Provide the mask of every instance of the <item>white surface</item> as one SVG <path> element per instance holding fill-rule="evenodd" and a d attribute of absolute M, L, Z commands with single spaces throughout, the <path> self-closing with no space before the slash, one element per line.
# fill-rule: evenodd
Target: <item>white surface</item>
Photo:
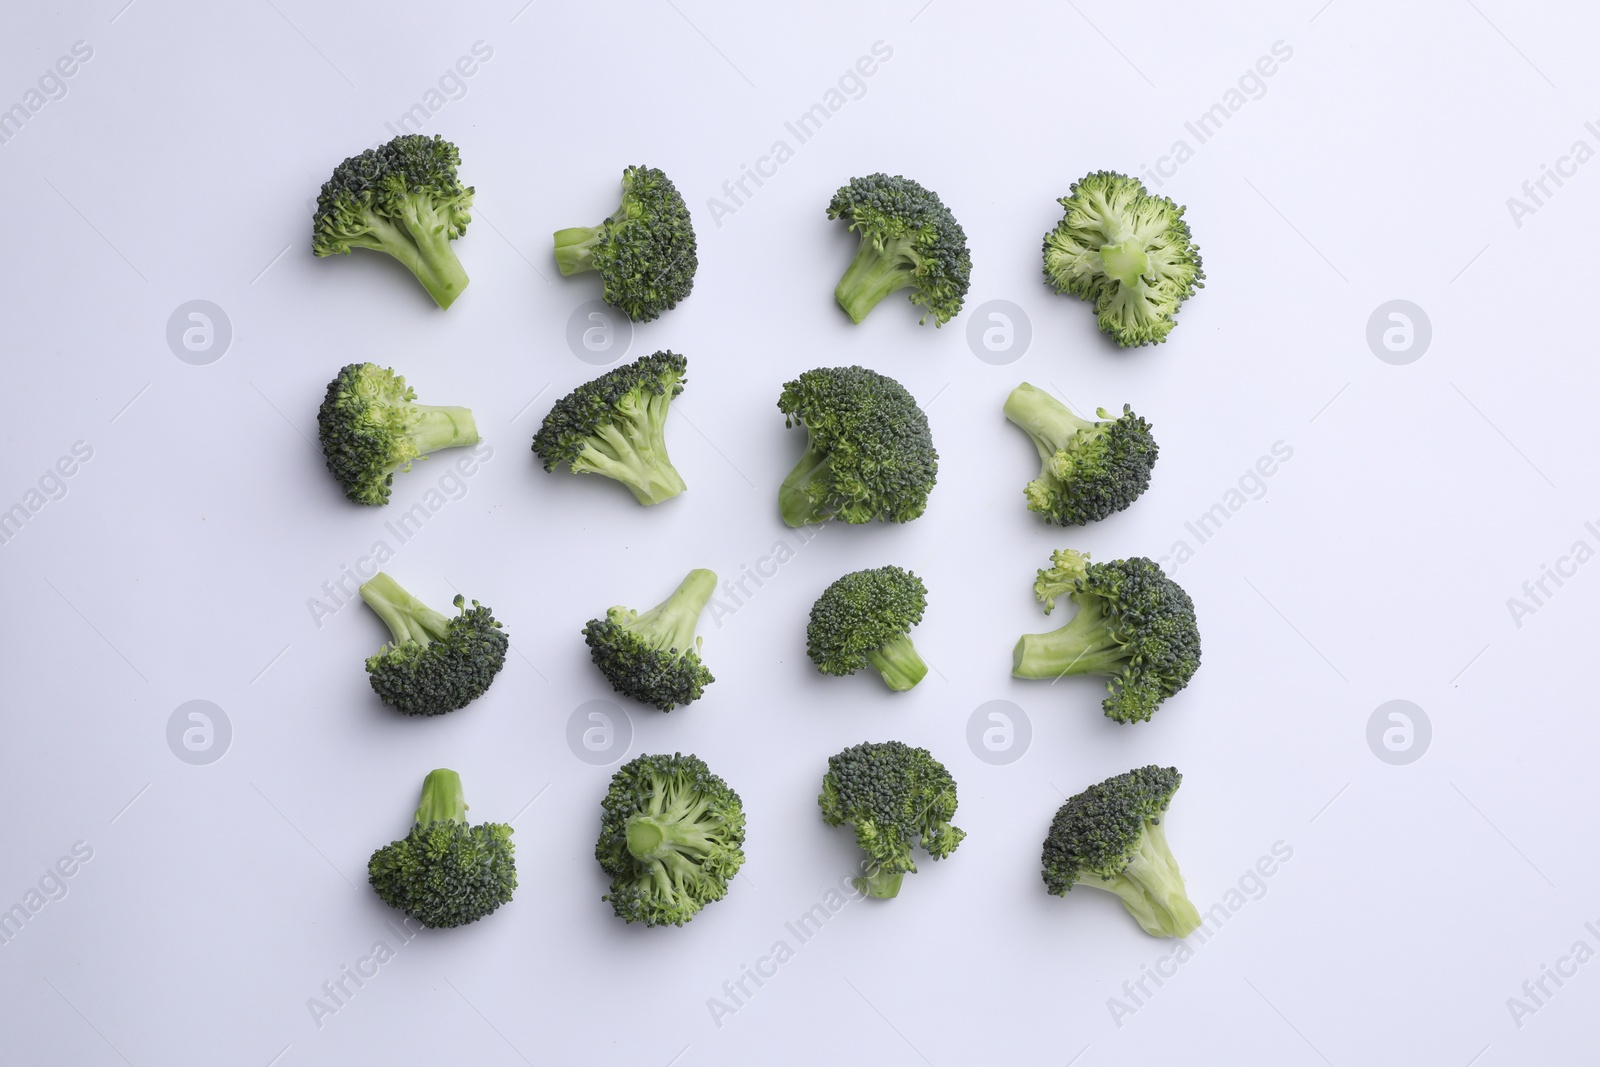
<path fill-rule="evenodd" d="M 94 55 L 0 152 L 7 218 L 3 507 L 81 440 L 94 455 L 0 552 L 6 680 L 0 904 L 19 900 L 79 840 L 94 856 L 0 953 L 0 1061 L 86 1064 L 607 1063 L 1076 1063 L 1575 1063 L 1588 1054 L 1600 964 L 1587 964 L 1518 1028 L 1505 1000 L 1593 933 L 1592 647 L 1600 568 L 1586 566 L 1518 629 L 1505 604 L 1595 520 L 1590 240 L 1600 165 L 1586 166 L 1518 228 L 1504 201 L 1588 132 L 1593 15 L 1575 5 L 1250 3 L 1223 16 L 1188 5 L 817 4 L 757 10 L 686 0 L 603 9 L 518 0 L 445 15 L 437 5 L 111 3 L 56 13 L 16 9 L 0 47 L 0 103 L 16 100 L 79 39 Z M 632 708 L 633 750 L 697 751 L 742 793 L 749 819 L 747 878 L 684 929 L 629 929 L 612 917 L 592 850 L 608 769 L 576 760 L 563 733 L 573 708 L 608 694 L 576 631 L 613 602 L 648 607 L 696 565 L 733 577 L 784 539 L 773 492 L 802 445 L 772 405 L 782 382 L 803 369 L 860 361 L 901 379 L 929 408 L 942 471 L 925 517 L 904 527 L 828 528 L 723 624 L 702 623 L 715 682 L 702 702 L 667 716 Z M 345 504 L 309 442 L 325 382 L 359 357 L 397 366 L 427 402 L 472 406 L 494 456 L 387 566 L 406 587 L 442 607 L 457 587 L 495 607 L 517 648 L 486 700 L 440 721 L 402 721 L 375 703 L 360 665 L 384 631 L 359 605 L 315 625 L 306 604 L 447 473 L 446 455 L 401 478 L 385 512 Z M 692 364 L 668 437 L 690 492 L 649 511 L 606 481 L 543 474 L 527 443 L 554 398 L 599 371 L 568 352 L 564 325 L 598 284 L 555 276 L 549 233 L 608 213 L 625 163 L 664 167 L 694 206 L 702 260 L 693 296 L 634 337 L 634 355 L 671 346 Z M 1095 683 L 1024 684 L 1007 677 L 1015 636 L 1047 627 L 1028 586 L 1053 547 L 1160 556 L 1278 440 L 1294 457 L 1176 573 L 1200 608 L 1205 665 L 1150 724 L 1122 728 L 1100 717 Z M 1037 249 L 1070 182 L 1089 169 L 1147 167 L 1280 39 L 1294 55 L 1162 189 L 1188 206 L 1209 278 L 1166 345 L 1120 355 L 1095 332 L 1090 309 L 1041 285 Z M 1063 793 L 1149 761 L 1185 772 L 1168 830 L 1196 903 L 1208 908 L 1281 840 L 1294 854 L 1171 981 L 1117 1026 L 1107 1000 L 1165 955 L 1107 895 L 1043 893 L 1038 844 Z M 457 141 L 478 203 L 458 251 L 473 283 L 446 314 L 397 266 L 369 254 L 318 262 L 308 253 L 308 202 L 339 159 L 370 144 L 480 39 L 494 54 L 424 128 Z M 826 757 L 851 742 L 892 737 L 929 746 L 959 778 L 965 844 L 886 905 L 849 904 L 719 1028 L 707 1007 L 855 862 L 849 834 L 822 826 L 813 801 Z M 830 300 L 854 242 L 822 209 L 844 179 L 882 168 L 936 188 L 967 228 L 975 266 L 968 306 L 1007 298 L 1032 317 L 1033 347 L 1010 367 L 975 359 L 962 320 L 936 331 L 896 297 L 855 329 Z M 521 888 L 489 921 L 412 940 L 319 1029 L 306 1002 L 393 932 L 363 870 L 371 850 L 402 833 L 427 769 L 460 769 L 476 817 L 516 820 Z M 1163 450 L 1152 489 L 1132 510 L 1081 532 L 1046 529 L 1021 504 L 1035 458 L 999 405 L 1020 379 L 1057 387 L 1081 409 L 1130 402 L 1155 425 Z M 821 679 L 803 656 L 806 608 L 843 571 L 891 560 L 925 575 L 932 604 L 915 640 L 936 670 L 913 694 L 892 697 L 871 677 Z M 893 56 L 739 211 L 715 226 L 706 202 L 881 39 Z M 1364 740 L 1369 714 L 1395 697 L 1421 704 L 1433 723 L 1432 749 L 1409 767 L 1380 763 Z M 189 699 L 214 700 L 232 720 L 231 750 L 210 767 L 180 763 L 164 741 L 168 716 Z M 1363 339 L 1372 309 L 1400 297 L 1426 308 L 1435 336 L 1420 363 L 1386 366 Z M 967 716 L 991 698 L 1021 704 L 1035 735 L 1020 763 L 990 767 L 966 748 Z M 163 340 L 172 309 L 200 297 L 225 308 L 235 339 L 213 366 L 180 363 Z"/>

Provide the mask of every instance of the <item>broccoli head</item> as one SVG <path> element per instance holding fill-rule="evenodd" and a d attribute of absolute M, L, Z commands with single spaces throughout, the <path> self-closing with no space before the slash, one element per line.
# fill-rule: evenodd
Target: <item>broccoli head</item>
<path fill-rule="evenodd" d="M 371 685 L 384 704 L 408 715 L 435 716 L 462 708 L 483 694 L 503 667 L 509 639 L 489 609 L 474 600 L 469 610 L 460 594 L 453 599 L 459 614 L 446 616 L 436 612 L 407 592 L 391 576 L 381 572 L 358 588 L 363 601 L 387 624 L 393 639 L 365 662 Z"/>
<path fill-rule="evenodd" d="M 682 392 L 686 381 L 686 358 L 669 351 L 660 351 L 612 370 L 578 387 L 555 404 L 533 440 L 533 449 L 549 472 L 565 461 L 574 474 L 598 473 L 624 483 L 642 505 L 655 504 L 679 494 L 687 487 L 668 457 L 664 434 L 670 401 Z"/>
<path fill-rule="evenodd" d="M 463 407 L 445 407 L 414 404 L 415 393 L 400 375 L 371 363 L 349 363 L 329 384 L 318 414 L 319 438 L 326 465 L 352 502 L 377 506 L 390 500 L 393 473 L 409 471 L 412 461 L 444 448 L 475 445 L 480 439 L 471 411 Z"/>
<path fill-rule="evenodd" d="M 1121 723 L 1148 721 L 1163 701 L 1185 687 L 1200 663 L 1201 645 L 1193 603 L 1188 594 L 1150 559 L 1137 557 L 1100 564 L 1090 563 L 1087 554 L 1063 549 L 1052 554 L 1052 567 L 1040 570 L 1034 588 L 1048 615 L 1057 596 L 1069 596 L 1079 609 L 1066 626 L 1048 633 L 1023 635 L 1015 645 L 1013 674 L 1018 678 L 1049 679 L 1082 674 L 1106 677 L 1109 695 L 1102 704 L 1105 715 Z"/>
<path fill-rule="evenodd" d="M 859 366 L 809 370 L 785 385 L 777 403 L 789 426 L 803 425 L 808 433 L 807 449 L 780 486 L 779 503 L 784 522 L 793 527 L 835 519 L 856 525 L 874 520 L 908 522 L 921 515 L 937 478 L 938 460 L 926 417 L 909 392 L 898 381 Z"/>
<path fill-rule="evenodd" d="M 698 264 L 696 240 L 689 210 L 673 183 L 659 169 L 632 165 L 623 172 L 621 206 L 597 226 L 562 229 L 554 234 L 555 257 L 562 276 L 593 270 L 601 275 L 604 300 L 636 322 L 652 321 L 690 294 Z"/>
<path fill-rule="evenodd" d="M 1099 327 L 1124 348 L 1159 343 L 1172 331 L 1179 306 L 1204 284 L 1201 256 L 1182 217 L 1185 209 L 1166 197 L 1149 194 L 1138 180 L 1113 172 L 1099 170 L 1074 183 L 1069 194 L 1058 201 L 1065 209 L 1064 219 L 1044 238 L 1044 274 L 1054 289 L 1094 302 Z"/>
<path fill-rule="evenodd" d="M 1062 526 L 1083 525 L 1106 517 L 1131 505 L 1146 489 L 1159 451 L 1148 424 L 1124 405 L 1122 416 L 1113 417 L 1103 407 L 1096 412 L 1101 422 L 1081 419 L 1049 394 L 1023 382 L 1009 396 L 1004 406 L 1005 416 L 1030 436 L 1043 462 L 1039 477 L 1028 483 L 1024 493 L 1030 510 Z"/>
<path fill-rule="evenodd" d="M 623 606 L 611 607 L 603 619 L 591 619 L 583 630 L 594 663 L 619 693 L 666 711 L 699 698 L 714 678 L 698 657 L 701 640 L 694 635 L 698 619 L 716 586 L 717 576 L 707 569 L 692 570 L 668 599 L 642 614 Z"/>
<path fill-rule="evenodd" d="M 595 853 L 602 870 L 613 877 L 607 899 L 620 919 L 652 926 L 686 924 L 706 905 L 724 898 L 730 881 L 744 864 L 744 817 L 740 797 L 696 755 L 643 755 L 622 766 L 614 775 L 602 806 L 601 830 Z"/>
<path fill-rule="evenodd" d="M 511 900 L 517 883 L 511 825 L 494 823 L 469 824 L 460 777 L 454 770 L 438 769 L 426 775 L 413 826 L 407 836 L 375 851 L 369 861 L 369 882 L 383 901 L 430 927 L 453 927 L 477 921 Z"/>
<path fill-rule="evenodd" d="M 1048 892 L 1062 897 L 1076 884 L 1114 892 L 1147 933 L 1160 937 L 1185 937 L 1201 925 L 1199 913 L 1187 896 L 1182 876 L 1165 838 L 1163 816 L 1183 777 L 1176 769 L 1151 765 L 1108 778 L 1067 800 L 1056 813 L 1043 846 L 1042 873 Z"/>
<path fill-rule="evenodd" d="M 945 767 L 926 750 L 891 741 L 855 745 L 831 757 L 818 800 L 824 821 L 830 826 L 853 825 L 859 847 L 867 854 L 863 876 L 853 880 L 857 889 L 871 898 L 888 899 L 899 894 L 905 872 L 917 872 L 911 851 L 918 843 L 935 860 L 946 858 L 967 834 L 950 824 L 957 807 L 956 783 Z"/>
<path fill-rule="evenodd" d="M 399 135 L 386 144 L 344 160 L 321 189 L 314 218 L 313 251 L 317 257 L 348 253 L 358 247 L 387 253 L 410 269 L 441 308 L 448 308 L 470 281 L 449 243 L 465 233 L 475 189 L 461 184 L 456 173 L 460 161 L 457 147 L 439 136 Z"/>
<path fill-rule="evenodd" d="M 807 653 L 822 674 L 850 675 L 871 664 L 892 690 L 903 691 L 913 688 L 929 670 L 910 640 L 909 630 L 921 621 L 926 604 L 926 589 L 920 577 L 899 567 L 891 565 L 848 573 L 829 585 L 813 605 L 807 629 Z"/>
<path fill-rule="evenodd" d="M 908 178 L 877 173 L 853 179 L 835 193 L 827 208 L 828 219 L 846 219 L 850 230 L 859 231 L 861 245 L 836 289 L 836 300 L 855 323 L 860 323 L 879 302 L 895 290 L 910 287 L 909 299 L 926 309 L 920 322 L 933 315 L 937 327 L 959 314 L 970 283 L 971 260 L 964 231 L 937 194 Z"/>

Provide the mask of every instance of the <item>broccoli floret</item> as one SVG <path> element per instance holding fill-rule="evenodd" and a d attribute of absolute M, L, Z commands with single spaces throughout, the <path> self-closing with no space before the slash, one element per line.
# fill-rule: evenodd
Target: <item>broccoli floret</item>
<path fill-rule="evenodd" d="M 414 404 L 416 394 L 399 374 L 371 363 L 351 363 L 345 366 L 329 384 L 318 414 L 319 437 L 326 464 L 352 502 L 376 506 L 389 503 L 393 473 L 409 471 L 412 462 L 440 449 L 474 445 L 480 438 L 470 409 Z"/>
<path fill-rule="evenodd" d="M 1147 933 L 1160 937 L 1185 937 L 1201 925 L 1197 909 L 1187 896 L 1181 873 L 1164 837 L 1163 816 L 1183 777 L 1176 769 L 1151 765 L 1108 778 L 1067 800 L 1056 813 L 1043 846 L 1042 873 L 1048 892 L 1062 897 L 1076 884 L 1114 892 Z"/>
<path fill-rule="evenodd" d="M 855 323 L 860 323 L 881 300 L 898 289 L 911 287 L 910 301 L 925 306 L 922 323 L 931 315 L 938 327 L 959 314 L 970 283 L 971 260 L 964 231 L 936 193 L 905 177 L 880 173 L 854 178 L 835 193 L 827 208 L 828 219 L 846 219 L 850 229 L 859 231 L 861 245 L 836 289 L 836 300 Z"/>
<path fill-rule="evenodd" d="M 672 182 L 660 169 L 632 165 L 623 172 L 621 206 L 597 226 L 562 229 L 554 234 L 555 256 L 562 276 L 593 270 L 601 275 L 604 300 L 636 322 L 652 321 L 690 294 L 697 266 L 697 245 L 689 210 Z"/>
<path fill-rule="evenodd" d="M 785 385 L 777 405 L 786 416 L 786 426 L 803 425 L 809 433 L 806 450 L 779 488 L 779 503 L 784 522 L 793 527 L 835 519 L 854 524 L 875 520 L 909 522 L 922 514 L 938 472 L 938 455 L 933 445 L 926 416 L 908 391 L 898 381 L 859 366 L 809 370 Z"/>
<path fill-rule="evenodd" d="M 1064 219 L 1044 238 L 1044 274 L 1057 291 L 1094 301 L 1099 327 L 1123 348 L 1163 342 L 1173 327 L 1179 306 L 1204 284 L 1201 256 L 1182 217 L 1185 209 L 1166 197 L 1149 194 L 1140 181 L 1115 172 L 1099 171 L 1081 178 L 1059 202 L 1066 209 Z"/>
<path fill-rule="evenodd" d="M 344 160 L 321 189 L 314 218 L 313 251 L 317 257 L 348 253 L 357 246 L 389 254 L 410 269 L 441 308 L 448 308 L 470 282 L 449 243 L 465 233 L 475 189 L 461 184 L 457 176 L 459 149 L 441 136 L 400 135 L 384 145 Z"/>
<path fill-rule="evenodd" d="M 1007 418 L 1028 433 L 1040 454 L 1042 465 L 1040 476 L 1027 484 L 1024 493 L 1030 510 L 1062 526 L 1083 525 L 1106 517 L 1131 505 L 1147 488 L 1159 450 L 1147 423 L 1124 404 L 1122 416 L 1114 417 L 1101 407 L 1097 423 L 1079 418 L 1049 394 L 1025 382 L 1012 391 L 1003 408 Z"/>
<path fill-rule="evenodd" d="M 511 825 L 495 823 L 470 825 L 459 774 L 451 769 L 436 769 L 426 776 L 412 829 L 405 837 L 376 850 L 369 861 L 369 882 L 383 901 L 430 927 L 453 927 L 477 921 L 511 900 L 517 883 Z"/>
<path fill-rule="evenodd" d="M 1048 615 L 1057 596 L 1068 595 L 1079 609 L 1067 625 L 1048 633 L 1023 635 L 1015 645 L 1013 674 L 1018 678 L 1049 679 L 1084 674 L 1106 677 L 1109 695 L 1103 702 L 1104 715 L 1124 724 L 1148 720 L 1163 701 L 1185 687 L 1200 663 L 1201 645 L 1193 604 L 1188 594 L 1149 558 L 1137 557 L 1100 564 L 1090 563 L 1087 554 L 1063 549 L 1052 554 L 1052 567 L 1040 570 L 1034 588 Z"/>
<path fill-rule="evenodd" d="M 651 926 L 685 924 L 709 903 L 721 900 L 744 861 L 744 817 L 740 797 L 696 755 L 644 755 L 631 761 L 616 771 L 602 805 L 601 831 L 595 856 L 612 881 L 607 896 L 618 918 Z"/>
<path fill-rule="evenodd" d="M 610 607 L 604 619 L 591 619 L 583 630 L 594 663 L 619 693 L 667 712 L 679 704 L 688 704 L 703 695 L 704 687 L 715 680 L 698 655 L 702 640 L 694 636 L 698 618 L 716 586 L 717 576 L 707 569 L 692 570 L 668 599 L 642 614 L 623 606 Z"/>
<path fill-rule="evenodd" d="M 682 392 L 686 381 L 686 358 L 669 351 L 660 351 L 612 370 L 578 387 L 555 404 L 533 440 L 533 450 L 543 461 L 546 472 L 565 462 L 574 474 L 599 473 L 626 485 L 642 505 L 656 504 L 680 493 L 687 487 L 668 457 L 664 434 L 670 401 Z"/>
<path fill-rule="evenodd" d="M 807 629 L 807 653 L 822 674 L 850 675 L 871 664 L 892 690 L 903 691 L 913 688 L 929 670 L 909 638 L 909 630 L 921 621 L 927 603 L 924 582 L 912 572 L 890 565 L 848 573 L 831 584 L 813 604 Z"/>
<path fill-rule="evenodd" d="M 830 826 L 853 825 L 859 847 L 867 854 L 863 876 L 852 881 L 864 895 L 882 900 L 898 896 L 905 872 L 917 872 L 911 849 L 918 844 L 935 860 L 949 856 L 967 834 L 950 824 L 957 807 L 956 783 L 944 766 L 925 749 L 892 742 L 858 744 L 831 757 L 818 800 L 824 821 Z"/>
<path fill-rule="evenodd" d="M 508 637 L 489 609 L 474 600 L 469 610 L 460 594 L 453 599 L 457 615 L 443 616 L 415 598 L 386 573 L 380 572 L 358 589 L 364 602 L 387 624 L 393 639 L 365 661 L 371 685 L 384 704 L 408 715 L 434 716 L 460 709 L 483 694 L 503 667 L 508 646 Z"/>

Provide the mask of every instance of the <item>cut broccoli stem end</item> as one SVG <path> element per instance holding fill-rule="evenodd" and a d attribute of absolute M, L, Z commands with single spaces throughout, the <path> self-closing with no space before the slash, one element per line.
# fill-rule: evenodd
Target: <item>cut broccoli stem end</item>
<path fill-rule="evenodd" d="M 928 667 L 918 653 L 909 637 L 902 635 L 888 642 L 878 649 L 866 653 L 867 660 L 880 674 L 892 691 L 907 691 L 919 683 L 927 673 Z"/>
<path fill-rule="evenodd" d="M 418 242 L 418 264 L 412 268 L 417 277 L 441 309 L 448 309 L 465 289 L 470 280 L 454 251 L 448 238 L 441 233 L 427 235 Z"/>
<path fill-rule="evenodd" d="M 665 861 L 677 854 L 686 854 L 693 857 L 702 857 L 711 850 L 712 844 L 697 827 L 678 819 L 646 814 L 637 814 L 630 818 L 625 828 L 626 846 L 631 856 L 640 861 Z"/>
<path fill-rule="evenodd" d="M 653 435 L 626 432 L 614 426 L 601 427 L 594 441 L 588 443 L 570 465 L 573 472 L 602 474 L 624 484 L 642 505 L 654 505 L 686 491 L 686 484 L 669 459 L 658 427 Z"/>
<path fill-rule="evenodd" d="M 1092 429 L 1095 423 L 1077 417 L 1063 404 L 1050 394 L 1024 381 L 1009 395 L 1003 408 L 1006 418 L 1025 431 L 1033 442 L 1043 462 L 1048 464 L 1056 453 L 1064 449 L 1080 431 Z"/>
<path fill-rule="evenodd" d="M 1013 649 L 1013 675 L 1020 678 L 1049 679 L 1081 674 L 1116 675 L 1125 659 L 1125 652 L 1098 618 L 1079 625 L 1087 613 L 1081 610 L 1065 627 L 1047 633 L 1022 635 Z"/>
<path fill-rule="evenodd" d="M 1115 893 L 1147 933 L 1160 937 L 1186 937 L 1201 925 L 1200 914 L 1188 897 L 1178 865 L 1167 845 L 1160 823 L 1148 822 L 1138 849 L 1124 871 L 1109 879 L 1090 874 L 1080 879 L 1081 883 Z"/>
<path fill-rule="evenodd" d="M 1149 268 L 1148 254 L 1133 240 L 1127 240 L 1117 244 L 1107 244 L 1100 249 L 1099 254 L 1106 273 L 1126 286 L 1134 286 L 1146 274 Z"/>
<path fill-rule="evenodd" d="M 420 416 L 420 420 L 409 436 L 421 455 L 446 448 L 470 446 L 479 443 L 480 437 L 472 412 L 465 407 L 445 406 L 412 405 L 411 410 Z"/>
<path fill-rule="evenodd" d="M 897 896 L 902 886 L 905 871 L 887 872 L 873 865 L 864 876 L 853 879 L 853 885 L 867 897 L 875 899 L 891 899 Z"/>
<path fill-rule="evenodd" d="M 808 442 L 807 449 L 781 484 L 778 495 L 780 511 L 784 521 L 790 528 L 827 521 L 832 514 L 812 496 L 814 483 L 825 482 L 830 472 L 827 453 L 817 450 Z"/>
<path fill-rule="evenodd" d="M 394 647 L 410 643 L 426 647 L 432 639 L 443 637 L 448 628 L 449 619 L 414 597 L 385 572 L 380 572 L 358 588 L 361 598 L 389 627 Z"/>
<path fill-rule="evenodd" d="M 891 242 L 880 248 L 871 237 L 863 236 L 860 246 L 849 267 L 836 287 L 835 299 L 855 324 L 862 322 L 875 306 L 891 293 L 914 283 L 914 264 L 900 246 Z"/>
<path fill-rule="evenodd" d="M 591 250 L 603 233 L 603 226 L 567 228 L 554 232 L 554 255 L 561 274 L 567 276 L 597 269 Z"/>
<path fill-rule="evenodd" d="M 467 807 L 459 774 L 452 769 L 434 769 L 426 776 L 421 793 L 421 799 L 415 814 L 415 822 L 420 826 L 426 826 L 434 822 L 448 821 L 465 822 Z"/>

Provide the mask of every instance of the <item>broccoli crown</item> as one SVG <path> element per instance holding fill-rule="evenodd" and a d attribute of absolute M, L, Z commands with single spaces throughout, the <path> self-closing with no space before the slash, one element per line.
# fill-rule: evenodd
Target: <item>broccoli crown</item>
<path fill-rule="evenodd" d="M 686 924 L 707 904 L 724 898 L 730 881 L 743 865 L 744 819 L 740 797 L 697 756 L 644 754 L 621 767 L 614 775 L 602 806 L 601 830 L 594 854 L 603 870 L 613 878 L 607 896 L 618 918 L 651 926 Z"/>
<path fill-rule="evenodd" d="M 369 861 L 369 882 L 383 901 L 430 927 L 453 927 L 477 921 L 511 900 L 517 884 L 511 826 L 497 823 L 470 824 L 458 773 L 441 768 L 427 775 L 413 826 L 407 836 L 375 851 Z"/>
<path fill-rule="evenodd" d="M 504 665 L 509 639 L 490 609 L 474 600 L 469 610 L 460 594 L 452 601 L 459 614 L 447 617 L 429 608 L 398 585 L 390 576 L 382 572 L 360 587 L 361 598 L 388 624 L 393 640 L 365 661 L 371 685 L 384 704 L 408 715 L 440 715 L 466 706 L 485 692 Z"/>
<path fill-rule="evenodd" d="M 623 606 L 611 607 L 604 619 L 591 619 L 582 630 L 595 664 L 617 692 L 666 712 L 681 704 L 687 704 L 699 698 L 714 678 L 697 655 L 701 642 L 694 634 L 698 618 L 716 586 L 716 574 L 699 568 L 690 572 L 668 600 L 641 614 Z"/>
<path fill-rule="evenodd" d="M 686 383 L 686 358 L 669 351 L 660 351 L 604 373 L 574 390 L 553 405 L 531 445 L 548 472 L 565 462 L 573 473 L 597 473 L 620 481 L 630 489 L 640 503 L 650 505 L 675 496 L 687 487 L 669 459 L 663 434 L 671 400 L 681 393 Z"/>
<path fill-rule="evenodd" d="M 900 288 L 911 288 L 909 299 L 927 309 L 919 322 L 925 322 L 930 314 L 939 326 L 959 314 L 970 283 L 971 260 L 964 231 L 937 194 L 908 178 L 877 173 L 853 179 L 835 193 L 827 208 L 828 219 L 846 219 L 851 230 L 859 231 L 861 246 L 835 291 L 838 302 L 857 324 L 888 294 Z"/>
<path fill-rule="evenodd" d="M 460 161 L 458 147 L 437 135 L 431 138 L 413 134 L 398 136 L 386 144 L 344 160 L 321 189 L 313 222 L 313 253 L 320 257 L 348 253 L 357 246 L 387 253 L 407 265 L 443 309 L 448 307 L 469 282 L 449 243 L 464 234 L 475 189 L 461 184 L 456 173 Z"/>
<path fill-rule="evenodd" d="M 345 366 L 329 384 L 318 414 L 319 438 L 326 465 L 352 502 L 377 506 L 389 502 L 394 472 L 410 470 L 411 462 L 441 448 L 473 445 L 480 439 L 471 411 L 461 407 L 440 407 L 414 404 L 415 393 L 395 371 L 369 363 L 354 363 Z"/>
<path fill-rule="evenodd" d="M 896 380 L 859 366 L 814 369 L 785 384 L 777 404 L 789 426 L 802 425 L 809 431 L 807 449 L 783 483 L 779 493 L 780 510 L 787 525 L 796 526 L 836 519 L 856 525 L 877 519 L 905 523 L 921 515 L 937 478 L 938 460 L 926 417 L 909 392 Z"/>
<path fill-rule="evenodd" d="M 1148 487 L 1159 449 L 1147 423 L 1124 404 L 1122 416 L 1114 417 L 1103 408 L 1097 410 L 1098 422 L 1080 419 L 1049 394 L 1024 382 L 1013 391 L 1005 405 L 1006 416 L 1029 434 L 1042 460 L 1040 476 L 1027 484 L 1024 494 L 1030 510 L 1062 526 L 1083 525 L 1106 517 L 1131 505 Z"/>
<path fill-rule="evenodd" d="M 564 229 L 555 234 L 555 256 L 563 276 L 595 269 L 602 278 L 604 300 L 636 322 L 652 321 L 691 293 L 698 263 L 696 239 L 689 210 L 671 180 L 659 169 L 632 165 L 624 170 L 622 203 L 615 213 L 597 226 Z"/>
<path fill-rule="evenodd" d="M 1125 723 L 1147 721 L 1164 700 L 1185 687 L 1200 663 L 1201 644 L 1193 603 L 1188 594 L 1149 558 L 1137 557 L 1100 564 L 1089 563 L 1087 554 L 1063 550 L 1053 553 L 1051 567 L 1039 571 L 1034 590 L 1049 614 L 1057 596 L 1068 595 L 1079 609 L 1068 625 L 1049 633 L 1022 636 L 1014 650 L 1014 675 L 1025 678 L 1056 678 L 1066 675 L 1086 674 L 1106 677 L 1109 695 L 1102 704 L 1107 717 Z"/>
<path fill-rule="evenodd" d="M 947 857 L 957 848 L 966 833 L 950 824 L 957 807 L 956 783 L 944 766 L 925 749 L 892 742 L 858 744 L 831 757 L 818 800 L 824 821 L 830 826 L 853 825 L 859 847 L 868 855 L 865 877 L 854 880 L 858 888 L 869 896 L 887 899 L 898 894 L 905 873 L 917 871 L 911 851 L 918 843 L 935 860 Z"/>
<path fill-rule="evenodd" d="M 1113 172 L 1099 170 L 1074 183 L 1069 194 L 1058 201 L 1066 209 L 1064 219 L 1044 238 L 1044 274 L 1057 291 L 1094 301 L 1099 327 L 1123 348 L 1163 342 L 1172 329 L 1179 306 L 1204 284 L 1201 256 L 1182 217 L 1185 209 L 1166 197 L 1150 194 L 1138 180 Z"/>
<path fill-rule="evenodd" d="M 898 566 L 890 565 L 848 573 L 830 584 L 813 605 L 807 629 L 807 653 L 822 674 L 850 675 L 871 664 L 893 689 L 911 689 L 928 671 L 908 636 L 911 628 L 921 622 L 926 605 L 926 589 L 920 577 Z"/>
<path fill-rule="evenodd" d="M 1168 847 L 1162 823 L 1165 812 L 1183 777 L 1175 768 L 1151 765 L 1116 775 L 1068 799 L 1055 814 L 1043 846 L 1042 875 L 1048 892 L 1062 897 L 1075 885 L 1081 884 L 1116 893 L 1147 932 L 1157 936 L 1185 937 L 1201 924 L 1197 910 L 1188 899 L 1179 868 Z"/>

